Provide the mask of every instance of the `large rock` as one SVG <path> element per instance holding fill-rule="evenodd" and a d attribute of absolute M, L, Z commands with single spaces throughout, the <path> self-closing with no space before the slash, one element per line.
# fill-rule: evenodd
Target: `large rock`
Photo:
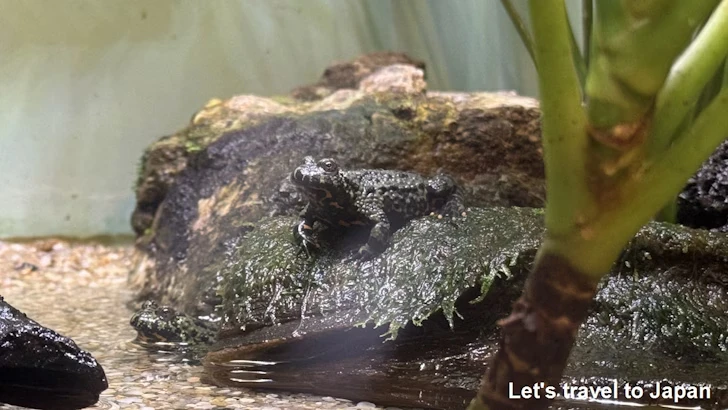
<path fill-rule="evenodd" d="M 89 353 L 80 349 L 72 340 L 42 326 L 11 306 L 0 297 L 0 402 L 39 409 L 78 409 L 90 406 L 97 402 L 100 393 L 108 387 L 103 369 Z"/>
<path fill-rule="evenodd" d="M 262 217 L 272 212 L 282 215 L 296 214 L 301 207 L 300 199 L 285 179 L 306 155 L 336 158 L 343 167 L 353 169 L 365 167 L 410 170 L 431 176 L 440 170 L 452 176 L 464 187 L 469 204 L 483 206 L 505 205 L 542 206 L 544 195 L 543 171 L 539 139 L 539 114 L 534 100 L 503 93 L 434 93 L 425 91 L 422 70 L 409 65 L 396 65 L 380 69 L 359 82 L 360 89 L 342 89 L 317 102 L 301 102 L 291 98 L 271 99 L 249 96 L 238 96 L 226 101 L 213 103 L 194 116 L 192 124 L 178 134 L 161 139 L 145 152 L 137 188 L 137 204 L 132 223 L 139 236 L 140 262 L 130 281 L 140 289 L 140 298 L 153 298 L 191 314 L 209 314 L 213 306 L 219 304 L 217 265 L 219 253 L 229 248 Z"/>

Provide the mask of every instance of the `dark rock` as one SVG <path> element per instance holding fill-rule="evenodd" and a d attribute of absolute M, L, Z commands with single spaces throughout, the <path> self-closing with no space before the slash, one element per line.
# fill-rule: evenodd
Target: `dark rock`
<path fill-rule="evenodd" d="M 70 339 L 42 326 L 8 304 L 0 296 L 0 402 L 39 409 L 78 409 L 90 406 L 97 402 L 100 393 L 108 387 L 103 369 L 90 354 L 82 350 Z"/>
<path fill-rule="evenodd" d="M 678 200 L 678 221 L 687 226 L 710 229 L 714 229 L 724 232 L 728 232 L 728 141 L 722 143 L 689 181 L 684 189 L 680 194 Z"/>
<path fill-rule="evenodd" d="M 34 272 L 38 270 L 39 268 L 35 265 L 31 263 L 27 262 L 20 262 L 14 266 L 14 269 L 20 271 L 25 271 Z"/>

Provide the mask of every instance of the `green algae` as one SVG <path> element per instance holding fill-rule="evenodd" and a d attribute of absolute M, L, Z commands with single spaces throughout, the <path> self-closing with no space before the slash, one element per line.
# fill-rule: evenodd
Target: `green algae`
<path fill-rule="evenodd" d="M 411 221 L 394 233 L 390 246 L 380 255 L 368 262 L 351 262 L 347 259 L 366 238 L 360 233 L 341 234 L 321 231 L 322 250 L 308 257 L 293 239 L 292 230 L 297 221 L 295 217 L 266 217 L 231 250 L 229 262 L 220 272 L 220 291 L 225 330 L 253 329 L 300 321 L 296 329 L 299 335 L 318 330 L 322 321 L 329 327 L 345 328 L 366 324 L 386 327 L 386 336 L 396 337 L 398 330 L 411 322 L 418 325 L 439 311 L 451 325 L 458 313 L 455 302 L 469 289 L 477 289 L 480 295 L 471 302 L 476 303 L 486 295 L 495 278 L 505 279 L 498 292 L 509 293 L 503 304 L 513 299 L 529 268 L 543 233 L 542 210 L 522 208 L 476 208 L 470 210 L 466 218 L 453 220 L 428 216 Z M 728 240 L 724 234 L 697 230 L 664 223 L 651 223 L 636 235 L 608 278 L 601 284 L 593 312 L 583 330 L 585 344 L 596 344 L 611 340 L 614 346 L 645 346 L 673 357 L 698 357 L 708 360 L 722 359 L 728 345 L 728 317 L 720 313 L 728 310 L 727 277 L 721 268 L 728 259 Z"/>
<path fill-rule="evenodd" d="M 349 262 L 347 258 L 360 245 L 361 237 L 354 235 L 334 238 L 323 245 L 321 251 L 311 256 L 306 255 L 293 240 L 292 229 L 298 219 L 287 217 L 265 218 L 242 242 L 222 283 L 223 308 L 228 328 L 268 326 L 301 319 L 300 333 L 306 332 L 308 320 L 335 315 L 346 319 L 336 325 L 351 326 L 369 324 L 389 326 L 388 335 L 395 337 L 399 329 L 411 321 L 418 324 L 440 310 L 451 323 L 456 314 L 455 302 L 466 289 L 477 287 L 484 295 L 497 275 L 509 276 L 521 254 L 527 253 L 532 258 L 543 230 L 540 210 L 520 208 L 471 209 L 466 218 L 453 220 L 431 216 L 413 220 L 394 234 L 391 245 L 384 253 L 367 262 Z"/>
<path fill-rule="evenodd" d="M 595 299 L 595 308 L 582 329 L 583 337 L 578 341 L 582 348 L 597 345 L 602 352 L 613 352 L 606 355 L 616 360 L 630 350 L 657 352 L 665 359 L 698 362 L 728 362 L 728 275 L 725 268 L 728 257 L 728 236 L 723 233 L 692 229 L 673 224 L 653 222 L 645 226 L 632 240 L 613 270 L 613 274 L 604 281 Z M 644 375 L 650 368 L 648 361 L 644 360 L 635 366 Z M 728 365 L 709 371 L 728 378 Z"/>

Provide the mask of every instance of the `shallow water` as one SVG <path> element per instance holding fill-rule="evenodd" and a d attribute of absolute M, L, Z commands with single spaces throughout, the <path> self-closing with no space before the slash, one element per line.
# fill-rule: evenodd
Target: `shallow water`
<path fill-rule="evenodd" d="M 206 385 L 201 382 L 202 367 L 181 362 L 178 356 L 164 353 L 152 353 L 132 343 L 136 333 L 128 323 L 132 313 L 126 306 L 133 296 L 127 285 L 127 276 L 133 264 L 132 245 L 112 245 L 86 244 L 49 239 L 24 243 L 12 243 L 0 241 L 0 293 L 8 302 L 40 323 L 74 339 L 81 348 L 91 352 L 104 368 L 109 382 L 109 388 L 101 394 L 100 402 L 90 409 L 132 409 L 145 410 L 186 409 L 260 409 L 267 410 L 340 409 L 383 408 L 367 402 L 357 403 L 344 399 L 303 394 L 270 393 Z M 614 403 L 567 403 L 561 402 L 551 407 L 567 409 L 599 409 L 614 408 Z M 22 408 L 0 404 L 1 410 Z"/>
<path fill-rule="evenodd" d="M 174 356 L 162 353 L 151 353 L 131 343 L 136 334 L 128 323 L 132 312 L 126 306 L 133 296 L 126 283 L 133 256 L 131 245 L 108 245 L 73 243 L 49 239 L 25 243 L 0 242 L 0 293 L 8 302 L 40 323 L 72 338 L 82 348 L 91 352 L 104 368 L 109 382 L 109 389 L 102 393 L 99 403 L 91 409 L 218 409 L 330 409 L 379 408 L 368 402 L 354 403 L 348 400 L 300 394 L 269 393 L 209 386 L 200 382 L 202 367 L 179 362 Z M 0 404 L 1 409 L 21 409 L 19 407 Z"/>

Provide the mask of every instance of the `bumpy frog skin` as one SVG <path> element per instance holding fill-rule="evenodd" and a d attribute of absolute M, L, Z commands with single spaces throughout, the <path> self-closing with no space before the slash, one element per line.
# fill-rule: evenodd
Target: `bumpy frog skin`
<path fill-rule="evenodd" d="M 160 344 L 195 345 L 212 343 L 215 339 L 215 331 L 207 327 L 199 320 L 187 315 L 179 313 L 169 307 L 157 305 L 154 301 L 145 301 L 140 310 L 135 313 L 130 320 L 130 324 L 137 330 L 137 341 L 146 344 Z"/>
<path fill-rule="evenodd" d="M 400 225 L 409 220 L 436 212 L 451 216 L 465 215 L 459 188 L 449 176 L 441 175 L 428 179 L 417 174 L 403 171 L 370 169 L 342 171 L 335 160 L 329 158 L 316 161 L 311 157 L 306 157 L 303 164 L 292 172 L 291 181 L 301 189 L 308 202 L 301 214 L 301 220 L 294 230 L 294 235 L 301 240 L 307 253 L 320 246 L 313 240 L 313 228 L 315 221 L 330 227 L 348 227 L 353 225 L 372 226 L 367 243 L 360 248 L 354 259 L 366 260 L 385 249 L 392 233 L 392 225 Z"/>

